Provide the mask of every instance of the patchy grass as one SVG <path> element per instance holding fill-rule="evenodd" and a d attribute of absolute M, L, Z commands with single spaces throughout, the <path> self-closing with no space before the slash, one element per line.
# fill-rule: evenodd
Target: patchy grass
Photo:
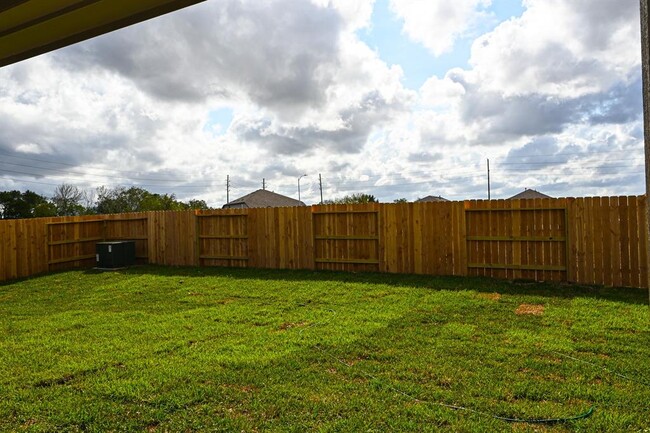
<path fill-rule="evenodd" d="M 522 304 L 515 310 L 515 314 L 520 315 L 533 315 L 540 316 L 544 314 L 545 309 L 544 305 L 538 305 Z"/>
<path fill-rule="evenodd" d="M 0 286 L 0 431 L 280 431 L 285 432 L 430 431 L 478 432 L 517 431 L 646 432 L 650 426 L 650 312 L 645 291 L 532 284 L 520 285 L 484 279 L 226 269 L 142 267 L 119 273 L 66 272 Z M 449 409 L 439 404 L 460 406 L 505 417 L 544 418 L 569 417 L 596 408 L 588 419 L 553 425 L 510 424 L 476 412 Z M 515 314 L 523 304 L 544 314 Z"/>

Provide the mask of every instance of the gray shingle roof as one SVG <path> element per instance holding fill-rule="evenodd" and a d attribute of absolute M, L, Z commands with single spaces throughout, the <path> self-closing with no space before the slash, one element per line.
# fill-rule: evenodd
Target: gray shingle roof
<path fill-rule="evenodd" d="M 227 204 L 223 204 L 223 208 L 238 208 L 283 207 L 305 206 L 305 203 L 286 196 L 269 191 L 260 189 L 249 194 L 231 201 Z"/>
<path fill-rule="evenodd" d="M 533 189 L 530 189 L 526 188 L 525 190 L 507 199 L 510 199 L 508 200 L 515 199 L 525 199 L 546 198 L 553 198 L 549 196 Z"/>
<path fill-rule="evenodd" d="M 440 196 L 434 196 L 430 195 L 423 198 L 421 198 L 415 201 L 416 203 L 419 202 L 439 202 L 450 201 Z"/>

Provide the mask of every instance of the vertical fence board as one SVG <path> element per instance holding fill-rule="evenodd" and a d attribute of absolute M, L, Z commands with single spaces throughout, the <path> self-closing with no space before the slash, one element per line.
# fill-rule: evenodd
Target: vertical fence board
<path fill-rule="evenodd" d="M 621 225 L 619 219 L 619 214 L 620 202 L 619 197 L 610 197 L 609 216 L 609 228 L 611 252 L 611 264 L 612 286 L 621 286 L 622 282 L 621 274 L 622 270 L 621 259 L 621 250 L 620 246 L 621 238 Z"/>
<path fill-rule="evenodd" d="M 462 253 L 459 247 L 461 238 L 460 233 L 460 222 L 458 208 L 455 202 L 450 202 L 449 205 L 450 219 L 451 223 L 449 229 L 450 230 L 449 235 L 451 239 L 450 251 L 451 255 L 451 266 L 452 270 L 451 275 L 461 275 L 460 258 Z"/>
<path fill-rule="evenodd" d="M 411 215 L 413 228 L 411 232 L 412 236 L 413 254 L 413 273 L 417 274 L 421 274 L 425 273 L 424 269 L 425 263 L 425 257 L 429 258 L 428 262 L 430 263 L 430 259 L 428 253 L 429 251 L 434 250 L 437 246 L 432 242 L 430 242 L 426 251 L 424 250 L 423 245 L 424 230 L 423 223 L 423 214 L 431 208 L 426 206 L 427 203 L 414 203 L 412 206 L 412 213 Z"/>
<path fill-rule="evenodd" d="M 443 270 L 443 274 L 448 275 L 456 275 L 454 259 L 456 244 L 453 232 L 457 230 L 457 223 L 454 219 L 454 210 L 451 202 L 443 202 L 438 206 L 433 202 L 429 207 L 429 214 L 434 213 L 438 208 L 440 211 L 440 223 L 436 228 L 440 235 L 441 242 L 436 248 L 436 255 L 440 257 L 444 265 Z M 432 237 L 432 233 L 427 232 L 423 242 L 426 246 L 426 239 Z M 430 255 L 426 260 L 432 260 Z"/>
<path fill-rule="evenodd" d="M 7 221 L 1 220 L 0 223 L 0 281 L 7 280 L 11 278 L 9 274 L 7 264 L 9 261 L 10 254 L 6 247 L 10 235 L 7 230 L 8 226 Z"/>
<path fill-rule="evenodd" d="M 568 275 L 568 281 L 574 282 L 579 281 L 583 281 L 586 279 L 585 264 L 586 247 L 584 242 L 586 225 L 585 216 L 585 201 L 582 197 L 571 200 L 569 207 L 568 216 L 569 226 L 567 230 L 570 241 L 569 257 L 567 257 L 571 270 Z"/>
<path fill-rule="evenodd" d="M 592 284 L 596 283 L 596 272 L 595 245 L 597 241 L 596 238 L 596 223 L 594 213 L 595 200 L 592 196 L 588 198 L 585 198 L 585 234 L 584 238 L 585 252 L 585 278 L 582 282 L 588 284 Z"/>
<path fill-rule="evenodd" d="M 630 284 L 633 287 L 643 287 L 639 265 L 640 248 L 644 245 L 640 245 L 639 232 L 640 228 L 637 217 L 638 211 L 638 197 L 629 197 L 627 212 L 627 219 L 629 227 L 629 248 L 631 277 Z"/>
<path fill-rule="evenodd" d="M 524 236 L 522 234 L 522 213 L 526 213 L 528 212 L 514 211 L 510 213 L 512 218 L 511 224 L 506 223 L 506 230 L 511 230 L 510 235 L 516 238 Z M 522 250 L 526 242 L 521 241 L 513 242 L 512 259 L 510 261 L 516 265 L 522 265 Z M 521 270 L 513 269 L 507 276 L 514 279 L 519 279 L 523 276 Z M 513 200 L 511 207 L 514 209 L 521 209 L 521 200 Z M 504 260 L 509 260 L 506 250 L 502 255 Z"/>
<path fill-rule="evenodd" d="M 613 277 L 612 250 L 612 221 L 610 221 L 610 206 L 616 206 L 613 202 L 613 197 L 603 197 L 601 200 L 601 206 L 600 210 L 602 225 L 601 224 L 602 236 L 603 269 L 603 280 L 605 285 L 612 285 L 614 280 Z"/>
<path fill-rule="evenodd" d="M 592 261 L 594 269 L 593 270 L 593 280 L 595 284 L 604 282 L 603 270 L 604 268 L 603 253 L 603 227 L 601 213 L 602 205 L 600 197 L 594 197 L 592 201 L 591 215 L 593 223 L 592 244 L 593 256 Z"/>
<path fill-rule="evenodd" d="M 391 204 L 384 206 L 385 211 L 383 215 L 384 225 L 383 237 L 385 242 L 385 264 L 387 272 L 395 273 L 398 272 L 398 268 L 397 259 L 398 255 L 397 248 L 398 230 L 397 215 L 397 205 Z"/>
<path fill-rule="evenodd" d="M 629 232 L 628 209 L 628 197 L 622 195 L 619 199 L 618 218 L 620 225 L 620 236 L 617 244 L 617 248 L 620 252 L 620 268 L 621 270 L 620 279 L 618 283 L 619 286 L 631 286 L 631 280 L 630 256 L 629 249 Z"/>
<path fill-rule="evenodd" d="M 640 287 L 648 287 L 648 253 L 649 243 L 647 230 L 646 209 L 648 205 L 647 197 L 643 196 L 639 198 L 639 207 L 638 205 L 637 210 L 640 244 L 640 255 L 639 259 L 640 277 Z"/>

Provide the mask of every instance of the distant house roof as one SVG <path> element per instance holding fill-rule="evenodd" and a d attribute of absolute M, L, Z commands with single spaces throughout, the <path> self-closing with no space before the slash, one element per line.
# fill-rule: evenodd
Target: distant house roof
<path fill-rule="evenodd" d="M 530 189 L 526 188 L 525 190 L 507 199 L 510 199 L 508 200 L 517 199 L 526 199 L 547 198 L 553 198 L 549 196 L 533 189 Z"/>
<path fill-rule="evenodd" d="M 416 203 L 421 202 L 439 202 L 450 201 L 440 196 L 434 196 L 430 195 L 423 198 L 421 198 L 415 201 Z"/>
<path fill-rule="evenodd" d="M 223 205 L 223 209 L 232 208 L 241 208 L 282 207 L 305 206 L 303 202 L 271 191 L 260 189 L 242 197 L 238 198 Z"/>

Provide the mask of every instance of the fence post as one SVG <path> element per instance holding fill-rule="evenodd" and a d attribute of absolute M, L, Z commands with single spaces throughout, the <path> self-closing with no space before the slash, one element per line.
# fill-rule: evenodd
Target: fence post
<path fill-rule="evenodd" d="M 47 223 L 51 222 L 53 220 L 51 218 L 47 218 L 49 219 L 45 220 L 44 227 L 44 245 L 46 253 L 45 254 L 45 264 L 44 268 L 45 268 L 48 273 L 50 269 L 50 263 L 49 265 L 50 260 L 49 229 L 50 226 Z"/>
<path fill-rule="evenodd" d="M 644 119 L 645 167 L 646 178 L 646 219 L 644 229 L 646 233 L 646 237 L 650 240 L 650 206 L 647 201 L 650 196 L 650 28 L 648 16 L 649 13 L 648 0 L 641 0 L 640 4 L 642 58 L 643 105 Z M 649 292 L 649 306 L 650 304 L 650 272 L 648 272 L 648 277 L 646 282 Z M 646 264 L 650 270 L 650 253 Z"/>

